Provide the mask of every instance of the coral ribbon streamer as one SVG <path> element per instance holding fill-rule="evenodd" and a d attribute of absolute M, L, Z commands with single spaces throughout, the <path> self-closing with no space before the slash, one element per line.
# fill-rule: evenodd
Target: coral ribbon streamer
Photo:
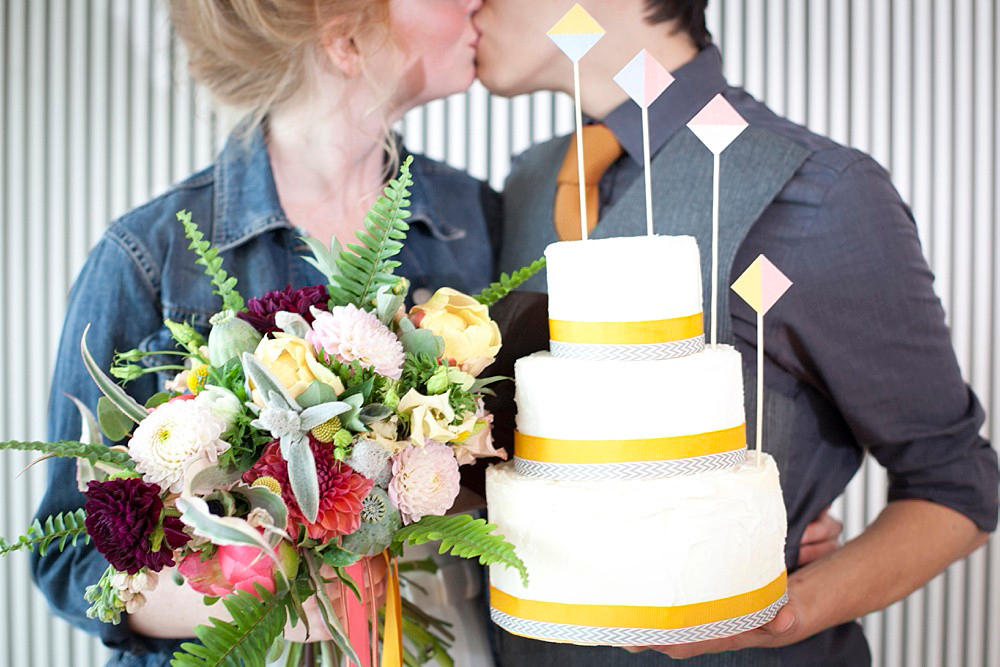
<path fill-rule="evenodd" d="M 563 343 L 590 344 L 655 344 L 672 342 L 694 338 L 704 333 L 703 316 L 700 312 L 690 316 L 660 320 L 632 322 L 585 322 L 549 319 L 550 340 Z"/>
<path fill-rule="evenodd" d="M 515 431 L 515 455 L 521 459 L 549 463 L 574 464 L 598 464 L 677 460 L 722 453 L 741 449 L 746 445 L 745 423 L 736 427 L 699 434 L 659 438 L 620 440 L 565 440 L 530 436 Z"/>
<path fill-rule="evenodd" d="M 365 607 L 364 600 L 360 600 L 345 586 L 342 595 L 344 601 L 348 639 L 361 661 L 357 667 L 372 667 L 370 649 L 370 640 L 368 626 L 368 615 Z M 347 573 L 358 584 L 363 598 L 367 597 L 367 589 L 365 585 L 364 562 L 359 562 L 345 569 Z M 356 663 L 350 662 L 348 664 L 353 667 Z"/>
<path fill-rule="evenodd" d="M 750 614 L 765 608 L 779 600 L 786 590 L 786 573 L 782 572 L 777 578 L 760 588 L 740 595 L 699 603 L 664 607 L 642 606 L 567 604 L 520 599 L 490 586 L 490 603 L 493 608 L 514 617 L 531 621 L 606 628 L 678 629 L 717 622 Z"/>
<path fill-rule="evenodd" d="M 389 556 L 389 552 L 384 550 L 383 554 L 387 567 L 387 586 L 382 659 L 381 667 L 401 667 L 403 663 L 402 648 L 402 622 L 399 574 L 397 561 Z"/>

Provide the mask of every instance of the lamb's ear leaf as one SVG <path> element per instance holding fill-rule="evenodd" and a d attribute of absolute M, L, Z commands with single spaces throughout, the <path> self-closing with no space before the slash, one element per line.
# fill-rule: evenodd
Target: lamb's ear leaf
<path fill-rule="evenodd" d="M 315 460 L 307 437 L 299 437 L 291 440 L 283 449 L 288 466 L 289 483 L 303 516 L 308 523 L 314 523 L 317 519 L 319 508 L 319 496 L 318 479 Z"/>

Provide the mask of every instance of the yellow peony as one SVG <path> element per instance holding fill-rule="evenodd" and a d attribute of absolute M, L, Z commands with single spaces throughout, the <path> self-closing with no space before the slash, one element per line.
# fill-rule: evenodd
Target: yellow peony
<path fill-rule="evenodd" d="M 288 333 L 276 332 L 261 340 L 253 354 L 277 379 L 293 398 L 296 398 L 316 380 L 331 386 L 338 395 L 344 391 L 343 385 L 338 377 L 316 359 L 312 347 L 304 340 Z M 264 403 L 258 392 L 254 390 L 253 395 L 254 403 L 263 407 Z"/>
<path fill-rule="evenodd" d="M 427 302 L 411 309 L 411 317 L 418 327 L 430 330 L 444 340 L 445 346 L 444 356 L 456 363 L 461 370 L 476 376 L 493 361 L 501 346 L 501 338 L 498 326 L 489 316 L 488 308 L 471 297 L 453 289 L 445 287 L 438 290 Z"/>

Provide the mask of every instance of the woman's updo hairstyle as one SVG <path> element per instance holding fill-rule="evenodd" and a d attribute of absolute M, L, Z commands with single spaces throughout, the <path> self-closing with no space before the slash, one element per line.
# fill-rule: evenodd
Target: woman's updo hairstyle
<path fill-rule="evenodd" d="M 170 18 L 175 30 L 186 45 L 191 75 L 224 104 L 253 111 L 253 121 L 259 121 L 270 111 L 290 99 L 306 85 L 310 69 L 319 61 L 318 56 L 325 34 L 331 27 L 343 34 L 361 34 L 365 31 L 380 30 L 388 31 L 388 0 L 169 0 Z"/>

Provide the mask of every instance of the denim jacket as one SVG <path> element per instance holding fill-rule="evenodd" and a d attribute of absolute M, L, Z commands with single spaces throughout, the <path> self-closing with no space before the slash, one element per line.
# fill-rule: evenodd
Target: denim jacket
<path fill-rule="evenodd" d="M 49 404 L 48 439 L 79 439 L 82 419 L 67 395 L 77 397 L 95 413 L 99 390 L 86 372 L 80 356 L 80 339 L 89 322 L 87 345 L 100 368 L 108 369 L 114 353 L 137 347 L 146 351 L 174 349 L 163 320 L 187 321 L 206 334 L 209 319 L 222 305 L 191 250 L 174 213 L 188 209 L 206 237 L 220 251 L 227 272 L 238 279 L 238 290 L 246 298 L 285 288 L 325 284 L 324 277 L 300 257 L 308 250 L 280 207 L 261 128 L 244 137 L 234 132 L 214 164 L 114 222 L 92 250 L 71 291 L 54 372 Z M 449 286 L 471 294 L 482 289 L 492 279 L 499 235 L 499 198 L 488 186 L 456 170 L 422 156 L 413 155 L 410 228 L 396 273 L 410 279 L 412 291 Z M 110 665 L 164 665 L 177 642 L 148 639 L 129 632 L 124 621 L 116 626 L 85 618 L 84 589 L 99 580 L 108 563 L 90 544 L 31 558 L 33 576 L 57 615 L 102 638 L 106 645 L 119 650 Z M 38 517 L 76 509 L 85 501 L 75 485 L 75 462 L 59 458 L 50 464 L 48 488 L 38 510 Z M 141 403 L 161 388 L 169 373 L 150 373 L 126 385 L 127 391 Z M 149 356 L 142 359 L 149 366 L 176 363 L 176 356 Z"/>

